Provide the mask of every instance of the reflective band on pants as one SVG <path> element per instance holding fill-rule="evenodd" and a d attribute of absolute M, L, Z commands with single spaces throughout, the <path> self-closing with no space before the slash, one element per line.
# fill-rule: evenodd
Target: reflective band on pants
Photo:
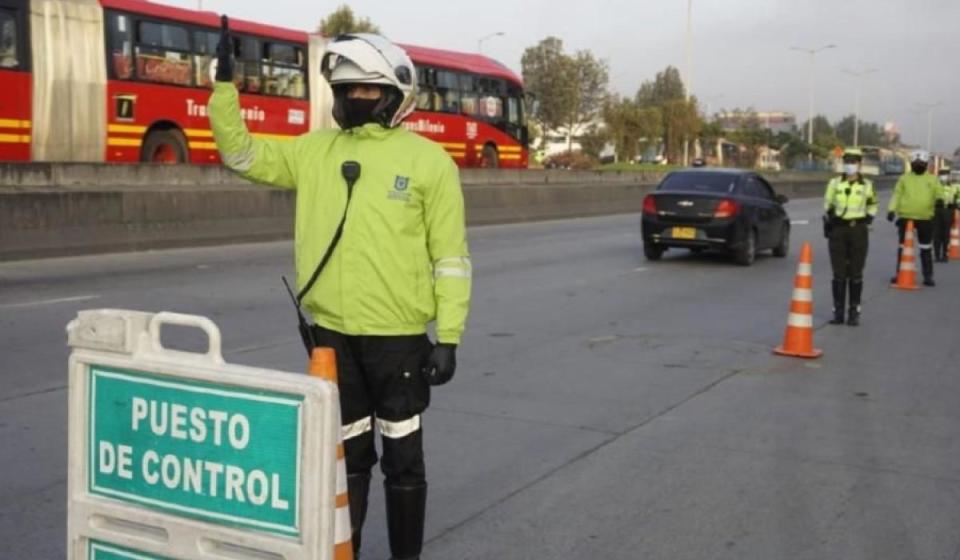
<path fill-rule="evenodd" d="M 384 420 L 377 418 L 377 425 L 382 436 L 392 439 L 399 439 L 414 433 L 421 428 L 420 414 L 403 421 L 393 422 Z"/>
<path fill-rule="evenodd" d="M 342 427 L 342 436 L 344 440 L 347 440 L 356 437 L 372 430 L 372 419 L 368 416 L 352 423 L 346 425 Z"/>

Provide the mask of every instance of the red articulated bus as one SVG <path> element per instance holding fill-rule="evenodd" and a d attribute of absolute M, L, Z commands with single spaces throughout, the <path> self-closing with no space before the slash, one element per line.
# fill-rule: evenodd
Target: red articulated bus
<path fill-rule="evenodd" d="M 0 161 L 87 161 L 181 163 L 219 163 L 205 106 L 210 94 L 210 67 L 219 35 L 218 14 L 175 8 L 143 0 L 0 0 Z M 526 167 L 528 159 L 522 84 L 518 77 L 497 62 L 482 56 L 404 45 L 419 70 L 418 108 L 404 126 L 440 143 L 461 166 Z M 236 43 L 237 68 L 235 82 L 240 90 L 243 116 L 255 137 L 291 138 L 313 129 L 332 127 L 330 90 L 318 70 L 326 39 L 319 35 L 239 20 L 230 20 Z"/>

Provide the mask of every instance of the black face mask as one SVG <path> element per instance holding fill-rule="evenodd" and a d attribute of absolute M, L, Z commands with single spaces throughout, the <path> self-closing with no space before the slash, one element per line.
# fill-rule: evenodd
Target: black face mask
<path fill-rule="evenodd" d="M 345 97 L 336 101 L 343 103 L 343 122 L 338 123 L 344 129 L 348 129 L 361 126 L 371 122 L 375 122 L 373 115 L 374 110 L 380 102 L 380 99 L 371 99 L 349 98 Z"/>
<path fill-rule="evenodd" d="M 927 164 L 920 162 L 911 162 L 911 168 L 914 173 L 919 175 L 925 173 L 927 168 Z"/>

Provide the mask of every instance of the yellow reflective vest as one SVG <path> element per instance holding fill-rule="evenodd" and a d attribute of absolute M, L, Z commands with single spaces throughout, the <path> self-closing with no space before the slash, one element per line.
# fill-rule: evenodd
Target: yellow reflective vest
<path fill-rule="evenodd" d="M 888 211 L 894 212 L 901 218 L 915 220 L 929 220 L 934 217 L 937 200 L 943 197 L 942 185 L 937 177 L 928 173 L 920 175 L 912 172 L 908 172 L 899 178 L 888 206 Z"/>
<path fill-rule="evenodd" d="M 824 210 L 829 211 L 833 207 L 835 215 L 840 218 L 849 220 L 862 219 L 868 216 L 875 216 L 878 210 L 878 202 L 873 183 L 867 179 L 861 178 L 859 180 L 851 179 L 842 176 L 831 179 L 828 183 L 825 195 Z"/>
<path fill-rule="evenodd" d="M 357 161 L 362 170 L 353 190 L 342 238 L 326 267 L 302 303 L 320 326 L 349 335 L 404 335 L 425 333 L 429 322 L 436 319 L 438 342 L 459 344 L 468 315 L 471 286 L 471 264 L 467 245 L 463 197 L 457 166 L 441 146 L 401 127 L 390 129 L 372 123 L 349 131 L 331 130 L 314 131 L 289 140 L 255 138 L 250 135 L 241 117 L 238 92 L 232 83 L 216 83 L 208 105 L 211 127 L 224 164 L 254 182 L 296 190 L 295 243 L 297 285 L 301 289 L 309 280 L 332 239 L 347 203 L 347 186 L 340 169 L 345 161 Z"/>

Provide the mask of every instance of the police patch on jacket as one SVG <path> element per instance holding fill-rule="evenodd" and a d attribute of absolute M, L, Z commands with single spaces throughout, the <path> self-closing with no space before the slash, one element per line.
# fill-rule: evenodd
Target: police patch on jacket
<path fill-rule="evenodd" d="M 410 183 L 410 179 L 411 178 L 397 175 L 395 179 L 393 190 L 388 194 L 388 198 L 405 202 L 409 201 L 412 195 L 407 190 Z"/>

